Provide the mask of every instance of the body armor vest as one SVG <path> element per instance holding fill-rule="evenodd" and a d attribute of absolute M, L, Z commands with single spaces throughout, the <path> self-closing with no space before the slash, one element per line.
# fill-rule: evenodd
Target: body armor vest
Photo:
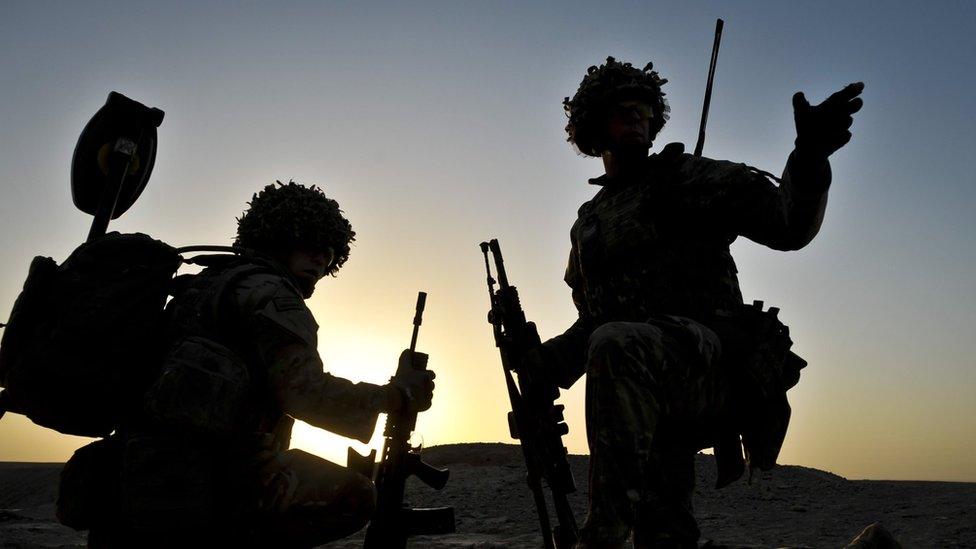
<path fill-rule="evenodd" d="M 626 186 L 608 184 L 593 199 L 582 206 L 572 232 L 578 264 L 577 283 L 581 287 L 589 314 L 601 321 L 645 321 L 653 312 L 697 318 L 723 308 L 731 308 L 742 303 L 735 265 L 728 248 L 736 237 L 717 228 L 696 202 L 701 195 L 673 175 L 663 159 L 651 157 L 653 168 L 644 181 Z"/>

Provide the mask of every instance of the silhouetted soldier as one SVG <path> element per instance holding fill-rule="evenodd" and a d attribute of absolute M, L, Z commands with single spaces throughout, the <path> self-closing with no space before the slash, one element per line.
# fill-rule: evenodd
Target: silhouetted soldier
<path fill-rule="evenodd" d="M 174 333 L 163 371 L 147 395 L 143 413 L 122 436 L 121 520 L 91 528 L 91 546 L 212 546 L 311 547 L 351 534 L 366 524 L 375 506 L 375 489 L 368 478 L 308 453 L 288 447 L 294 418 L 365 443 L 372 437 L 378 413 L 403 409 L 426 410 L 431 404 L 434 374 L 408 369 L 388 386 L 352 382 L 325 373 L 317 349 L 317 325 L 305 303 L 322 277 L 336 274 L 346 261 L 355 234 L 336 203 L 315 187 L 281 183 L 264 187 L 238 222 L 236 245 L 252 253 L 220 258 L 198 275 L 190 277 L 167 308 Z M 413 359 L 405 350 L 400 361 Z"/>
<path fill-rule="evenodd" d="M 691 156 L 676 142 L 649 156 L 652 142 L 667 120 L 669 109 L 660 87 L 666 82 L 648 64 L 643 71 L 609 57 L 605 65 L 590 68 L 573 99 L 565 99 L 568 139 L 584 155 L 603 158 L 606 174 L 589 182 L 601 188 L 581 209 L 571 232 L 572 247 L 566 275 L 580 319 L 562 335 L 549 340 L 533 359 L 537 367 L 548 368 L 561 386 L 568 387 L 586 373 L 586 415 L 590 460 L 589 508 L 579 547 L 623 547 L 632 531 L 635 547 L 695 547 L 699 534 L 691 507 L 696 450 L 715 446 L 721 485 L 741 476 L 744 467 L 739 435 L 752 466 L 767 468 L 774 465 L 790 415 L 784 392 L 795 382 L 803 362 L 793 354 L 793 374 L 785 373 L 790 340 L 785 328 L 775 320 L 775 312 L 744 306 L 729 245 L 740 235 L 777 250 L 798 250 L 815 238 L 823 217 L 831 175 L 827 157 L 849 141 L 853 113 L 860 109 L 862 84 L 851 84 L 816 107 L 809 105 L 800 92 L 793 97 L 797 139 L 778 187 L 770 175 L 745 165 Z"/>

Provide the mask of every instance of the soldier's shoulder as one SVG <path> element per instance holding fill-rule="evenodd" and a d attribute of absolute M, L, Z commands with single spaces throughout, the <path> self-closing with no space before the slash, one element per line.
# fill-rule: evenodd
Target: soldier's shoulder
<path fill-rule="evenodd" d="M 239 307 L 245 311 L 258 311 L 263 309 L 270 303 L 274 302 L 280 305 L 293 304 L 284 308 L 304 308 L 304 301 L 300 291 L 293 281 L 282 271 L 266 262 L 250 261 L 241 264 L 233 269 L 237 273 L 231 272 L 227 275 L 233 278 L 229 282 L 230 288 Z"/>
<path fill-rule="evenodd" d="M 582 203 L 577 210 L 578 218 L 585 216 L 590 210 L 596 202 L 598 202 L 605 193 L 606 187 L 603 186 L 607 178 L 606 174 L 598 177 L 592 178 L 587 181 L 592 185 L 597 186 L 599 190 L 589 199 Z"/>
<path fill-rule="evenodd" d="M 247 291 L 261 293 L 292 293 L 299 294 L 299 291 L 292 281 L 283 273 L 256 267 L 237 278 L 234 285 L 239 291 Z"/>
<path fill-rule="evenodd" d="M 703 169 L 706 169 L 717 161 L 710 158 L 699 156 L 686 152 L 685 144 L 678 142 L 667 143 L 661 151 L 649 157 L 649 163 L 654 170 L 669 169 L 682 171 Z"/>
<path fill-rule="evenodd" d="M 600 193 L 598 191 L 597 195 L 581 204 L 578 209 L 577 212 L 578 219 L 574 225 L 579 223 L 579 218 L 583 217 L 591 210 L 593 203 L 596 198 Z"/>
<path fill-rule="evenodd" d="M 706 183 L 710 184 L 723 182 L 734 183 L 748 182 L 752 180 L 759 181 L 771 180 L 778 181 L 776 177 L 769 173 L 744 163 L 693 155 L 686 152 L 680 143 L 671 143 L 658 156 L 659 162 L 666 163 L 678 177 L 678 182 L 683 184 Z M 673 146 L 672 151 L 667 150 Z"/>
<path fill-rule="evenodd" d="M 717 163 L 724 163 L 727 161 L 713 159 L 705 156 L 697 156 L 692 153 L 687 152 L 685 144 L 680 142 L 672 142 L 665 145 L 660 152 L 653 154 L 649 157 L 649 162 L 654 163 L 692 164 L 697 165 L 711 165 Z"/>
<path fill-rule="evenodd" d="M 268 328 L 273 327 L 307 345 L 315 347 L 318 326 L 299 289 L 287 274 L 276 268 L 263 268 L 259 264 L 257 268 L 243 276 L 235 283 L 233 295 L 239 311 L 249 317 L 263 319 L 263 326 Z"/>
<path fill-rule="evenodd" d="M 656 155 L 661 159 L 667 161 L 676 161 L 686 156 L 693 156 L 685 153 L 685 145 L 680 142 L 671 142 L 664 146 L 660 153 Z"/>

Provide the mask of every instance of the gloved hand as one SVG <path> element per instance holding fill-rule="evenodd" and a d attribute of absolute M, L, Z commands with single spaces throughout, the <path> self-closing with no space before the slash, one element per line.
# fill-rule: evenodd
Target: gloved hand
<path fill-rule="evenodd" d="M 829 97 L 819 105 L 811 106 L 802 92 L 797 92 L 793 97 L 794 116 L 797 134 L 796 143 L 796 151 L 805 157 L 813 159 L 825 159 L 850 141 L 852 135 L 849 129 L 854 121 L 852 115 L 860 110 L 864 104 L 859 96 L 865 87 L 861 81 L 849 85 Z"/>
<path fill-rule="evenodd" d="M 412 352 L 406 349 L 400 355 L 396 375 L 391 379 L 391 383 L 399 392 L 402 399 L 399 406 L 400 411 L 415 412 L 425 411 L 431 407 L 435 373 L 425 369 L 429 357 L 426 353 Z"/>

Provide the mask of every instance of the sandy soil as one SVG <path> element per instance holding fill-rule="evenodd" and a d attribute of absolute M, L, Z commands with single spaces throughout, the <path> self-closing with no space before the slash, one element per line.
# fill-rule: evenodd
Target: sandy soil
<path fill-rule="evenodd" d="M 879 521 L 907 547 L 931 548 L 976 547 L 976 484 L 910 481 L 852 481 L 820 470 L 784 465 L 748 484 L 742 480 L 720 491 L 714 490 L 714 464 L 710 455 L 698 457 L 698 486 L 695 502 L 704 541 L 751 547 L 842 547 L 867 525 Z M 407 492 L 413 507 L 455 506 L 458 533 L 446 536 L 413 538 L 409 547 L 493 549 L 498 548 L 537 548 L 542 546 L 531 497 L 524 483 L 524 470 L 518 446 L 499 444 L 468 444 L 434 447 L 425 451 L 425 460 L 451 468 L 451 479 L 444 491 L 436 492 L 412 480 Z M 54 511 L 59 464 L 0 463 L 0 548 L 84 547 L 85 535 L 57 524 Z M 571 500 L 580 523 L 585 515 L 586 456 L 571 457 L 579 489 Z M 361 548 L 361 535 L 324 546 L 330 549 Z"/>

